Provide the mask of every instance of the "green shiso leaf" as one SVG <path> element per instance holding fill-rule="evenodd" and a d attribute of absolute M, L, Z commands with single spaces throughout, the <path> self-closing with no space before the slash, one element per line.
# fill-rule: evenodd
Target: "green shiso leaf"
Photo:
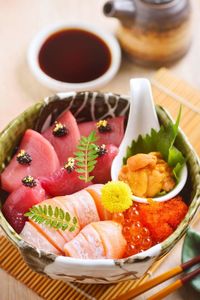
<path fill-rule="evenodd" d="M 80 174 L 79 179 L 80 179 L 86 182 L 89 182 L 93 177 L 90 176 L 90 174 L 93 170 L 97 162 L 96 158 L 98 157 L 98 150 L 96 144 L 95 146 L 96 139 L 97 141 L 96 131 L 92 131 L 87 137 L 81 137 L 79 144 L 77 147 L 77 151 L 74 153 L 77 167 L 76 172 Z"/>
<path fill-rule="evenodd" d="M 46 205 L 46 204 L 42 207 L 41 205 L 37 206 L 33 206 L 26 214 L 25 212 L 25 216 L 29 217 L 29 219 L 33 220 L 37 223 L 40 224 L 44 224 L 48 226 L 57 230 L 62 229 L 60 230 L 65 230 L 69 227 L 70 232 L 75 230 L 76 228 L 77 222 L 78 224 L 76 217 L 71 218 L 69 212 L 65 212 L 60 208 L 56 207 L 54 208 L 53 209 L 51 205 Z"/>
<path fill-rule="evenodd" d="M 126 155 L 123 160 L 124 164 L 126 164 L 128 158 L 138 153 L 147 153 L 156 151 L 161 153 L 164 159 L 173 169 L 173 174 L 177 181 L 178 181 L 182 168 L 185 162 L 185 159 L 183 155 L 174 145 L 174 143 L 178 133 L 178 128 L 180 120 L 181 114 L 181 106 L 180 108 L 176 122 L 169 121 L 166 127 L 161 126 L 159 131 L 152 129 L 150 134 L 143 136 L 140 135 L 137 140 L 133 140 L 131 146 L 128 147 Z"/>

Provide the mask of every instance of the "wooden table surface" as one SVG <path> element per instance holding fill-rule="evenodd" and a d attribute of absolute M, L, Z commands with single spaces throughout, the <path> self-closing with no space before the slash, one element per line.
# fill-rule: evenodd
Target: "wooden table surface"
<path fill-rule="evenodd" d="M 32 76 L 28 68 L 26 60 L 27 49 L 31 40 L 38 31 L 43 27 L 49 24 L 59 21 L 82 21 L 97 25 L 109 31 L 114 32 L 118 24 L 117 20 L 105 18 L 102 13 L 102 6 L 105 0 L 36 0 L 28 0 L 8 1 L 1 1 L 0 12 L 0 35 L 1 39 L 0 48 L 0 131 L 11 120 L 27 107 L 42 97 L 52 94 L 54 93 L 38 84 Z M 170 68 L 173 72 L 193 85 L 200 89 L 200 26 L 199 22 L 200 16 L 200 0 L 192 0 L 193 10 L 193 42 L 189 52 L 183 59 Z M 143 76 L 148 77 L 152 75 L 155 70 L 145 69 L 137 66 L 126 59 L 123 59 L 120 70 L 116 77 L 106 86 L 101 90 L 122 93 L 128 93 L 129 81 L 131 77 Z M 0 300 L 39 300 L 40 298 L 27 288 L 9 276 L 2 270 L 0 270 Z M 165 299 L 172 300 L 179 300 L 183 299 L 192 300 L 197 300 L 200 296 L 189 288 L 185 289 L 181 289 Z M 162 266 L 155 274 L 155 275 L 160 273 L 180 262 L 180 255 L 181 247 L 179 244 L 167 260 L 166 259 Z M 140 297 L 136 299 L 145 299 L 147 295 Z M 200 230 L 200 221 L 197 226 Z"/>

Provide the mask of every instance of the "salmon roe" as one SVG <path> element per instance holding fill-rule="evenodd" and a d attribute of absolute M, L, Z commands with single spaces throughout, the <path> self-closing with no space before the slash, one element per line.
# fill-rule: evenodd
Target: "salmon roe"
<path fill-rule="evenodd" d="M 121 224 L 123 228 L 122 232 L 127 242 L 127 245 L 124 257 L 127 257 L 138 253 L 148 249 L 149 248 L 153 245 L 153 243 L 150 232 L 149 231 L 140 221 L 141 218 L 139 212 L 138 208 L 138 204 L 135 204 L 132 206 L 127 210 L 123 213 L 115 213 L 113 216 L 113 220 Z"/>

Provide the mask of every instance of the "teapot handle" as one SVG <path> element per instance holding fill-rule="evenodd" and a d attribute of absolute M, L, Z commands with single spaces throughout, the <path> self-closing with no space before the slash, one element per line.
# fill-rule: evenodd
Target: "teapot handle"
<path fill-rule="evenodd" d="M 121 20 L 125 18 L 133 18 L 135 14 L 135 9 L 134 0 L 110 0 L 112 1 L 108 1 L 104 4 L 103 9 L 104 14 L 109 17 L 115 17 Z"/>

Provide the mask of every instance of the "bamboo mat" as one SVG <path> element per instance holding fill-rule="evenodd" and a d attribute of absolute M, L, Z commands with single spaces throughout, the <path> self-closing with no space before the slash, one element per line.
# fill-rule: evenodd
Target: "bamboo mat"
<path fill-rule="evenodd" d="M 106 300 L 111 299 L 135 287 L 142 282 L 148 279 L 151 275 L 160 265 L 163 259 L 157 262 L 152 266 L 141 280 L 135 282 L 129 281 L 111 285 L 88 285 L 69 283 L 64 283 L 61 281 L 51 279 L 36 273 L 27 267 L 18 251 L 4 236 L 0 236 L 0 267 L 6 271 L 17 280 L 21 282 L 38 294 L 41 297 L 46 300 Z M 151 80 L 153 90 L 154 100 L 157 104 L 164 106 L 175 119 L 176 117 L 181 103 L 183 107 L 181 122 L 181 126 L 198 153 L 200 155 L 200 131 L 199 127 L 200 121 L 200 92 L 181 80 L 177 78 L 166 69 L 160 69 Z"/>

